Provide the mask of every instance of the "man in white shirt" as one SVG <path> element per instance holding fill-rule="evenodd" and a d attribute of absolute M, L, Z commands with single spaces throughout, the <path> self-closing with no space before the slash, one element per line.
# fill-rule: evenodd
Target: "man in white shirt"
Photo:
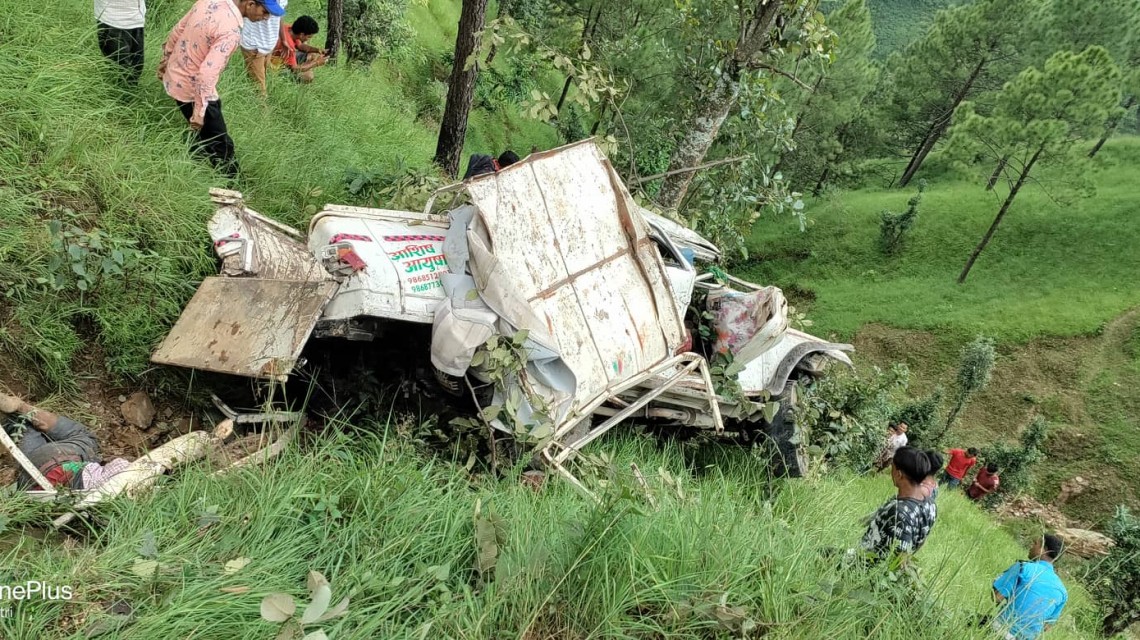
<path fill-rule="evenodd" d="M 126 81 L 131 85 L 137 85 L 143 68 L 144 56 L 144 24 L 146 9 L 145 0 L 94 0 L 94 10 L 97 23 L 97 39 L 102 54 L 121 67 Z"/>
<path fill-rule="evenodd" d="M 260 92 L 263 97 L 267 95 L 266 79 L 267 67 L 270 57 L 277 45 L 280 31 L 281 17 L 270 15 L 267 20 L 255 22 L 245 18 L 241 31 L 241 40 L 240 45 L 248 74 L 258 85 Z M 287 0 L 279 0 L 280 7 L 287 9 Z"/>

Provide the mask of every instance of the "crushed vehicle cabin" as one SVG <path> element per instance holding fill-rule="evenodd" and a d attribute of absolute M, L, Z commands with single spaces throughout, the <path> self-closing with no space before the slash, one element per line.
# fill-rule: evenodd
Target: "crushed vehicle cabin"
<path fill-rule="evenodd" d="M 584 489 L 565 465 L 578 450 L 624 420 L 634 418 L 724 433 L 726 418 L 732 431 L 762 432 L 775 445 L 777 472 L 800 476 L 806 463 L 791 414 L 798 382 L 820 375 L 831 359 L 849 365 L 850 345 L 831 343 L 789 327 L 787 303 L 779 289 L 751 284 L 714 269 L 701 274 L 696 265 L 716 266 L 719 249 L 687 227 L 639 207 L 595 143 L 588 140 L 531 156 L 497 173 L 482 175 L 435 192 L 422 213 L 331 205 L 313 216 L 306 235 L 247 208 L 239 192 L 211 190 L 217 210 L 207 226 L 221 265 L 221 276 L 206 278 L 152 359 L 158 363 L 266 379 L 285 380 L 310 337 L 369 341 L 386 322 L 431 323 L 430 357 L 438 382 L 448 393 L 475 397 L 480 415 L 496 428 L 538 445 L 544 462 Z M 451 197 L 445 216 L 431 213 L 439 197 Z"/>

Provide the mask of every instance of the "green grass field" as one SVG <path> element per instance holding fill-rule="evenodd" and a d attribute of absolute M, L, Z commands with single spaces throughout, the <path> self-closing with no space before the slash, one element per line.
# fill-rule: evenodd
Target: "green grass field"
<path fill-rule="evenodd" d="M 781 285 L 809 313 L 818 331 L 849 338 L 867 322 L 880 322 L 903 328 L 934 331 L 966 339 L 980 332 L 1005 341 L 1021 342 L 1040 336 L 1090 335 L 1128 308 L 1140 304 L 1140 290 L 1133 286 L 1140 272 L 1140 227 L 1135 224 L 1138 207 L 1135 197 L 1140 138 L 1113 139 L 1098 160 L 1096 196 L 1059 205 L 1034 185 L 1023 191 L 963 286 L 955 283 L 964 262 L 996 214 L 1004 191 L 985 192 L 980 184 L 939 179 L 932 181 L 924 197 L 910 244 L 898 258 L 884 258 L 876 248 L 881 210 L 903 211 L 914 190 L 869 189 L 840 193 L 808 203 L 808 214 L 814 223 L 803 233 L 792 219 L 763 219 L 757 224 L 751 244 L 754 262 L 743 270 L 753 281 Z"/>
<path fill-rule="evenodd" d="M 991 579 L 1026 552 L 985 515 L 958 495 L 939 496 L 939 520 L 926 546 L 915 556 L 920 578 L 913 588 L 892 583 L 884 572 L 846 569 L 824 550 L 854 547 L 863 530 L 858 521 L 894 492 L 886 477 L 858 479 L 838 477 L 771 484 L 763 462 L 738 449 L 689 451 L 639 436 L 607 441 L 616 471 L 610 487 L 629 486 L 628 497 L 594 503 L 554 478 L 538 493 L 517 481 L 468 476 L 458 465 L 409 450 L 381 426 L 376 431 L 345 427 L 315 440 L 303 454 L 293 450 L 265 469 L 212 478 L 205 469 L 186 471 L 136 502 L 121 500 L 106 508 L 85 542 L 61 545 L 55 537 L 21 536 L 19 526 L 36 512 L 11 496 L 0 502 L 0 515 L 10 531 L 0 542 L 0 584 L 36 579 L 77 589 L 71 602 L 17 602 L 13 618 L 0 618 L 0 635 L 11 640 L 77 637 L 101 619 L 108 603 L 127 601 L 134 613 L 114 638 L 266 638 L 275 632 L 257 613 L 261 598 L 279 590 L 303 599 L 306 572 L 319 569 L 331 582 L 335 601 L 351 594 L 349 614 L 324 626 L 332 638 L 737 638 L 744 623 L 772 638 L 989 638 L 968 624 L 989 605 Z M 481 580 L 475 571 L 475 504 L 503 520 L 496 569 Z M 1095 623 L 1095 610 L 1071 577 L 1071 603 L 1052 638 L 1077 638 Z M 138 576 L 134 570 L 146 534 L 154 534 L 158 575 Z M 654 504 L 629 476 L 630 461 L 643 468 Z M 224 564 L 239 557 L 250 560 L 239 572 L 227 575 Z M 199 519 L 213 506 L 219 521 Z"/>

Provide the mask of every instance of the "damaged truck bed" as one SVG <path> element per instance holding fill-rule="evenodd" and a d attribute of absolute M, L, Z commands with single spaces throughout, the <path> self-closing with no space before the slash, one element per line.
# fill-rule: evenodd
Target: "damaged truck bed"
<path fill-rule="evenodd" d="M 436 192 L 422 213 L 329 205 L 312 219 L 307 236 L 247 208 L 238 192 L 212 190 L 217 210 L 208 227 L 222 264 L 220 276 L 206 279 L 153 358 L 154 362 L 266 379 L 285 380 L 309 338 L 371 339 L 385 322 L 398 321 L 432 324 L 431 361 L 443 389 L 463 396 L 497 379 L 489 405 L 510 411 L 482 411 L 494 427 L 537 444 L 545 461 L 578 485 L 566 465 L 577 451 L 622 421 L 634 418 L 719 432 L 748 430 L 765 434 L 774 442 L 779 470 L 797 476 L 805 465 L 790 413 L 797 383 L 821 374 L 830 359 L 849 365 L 850 345 L 830 343 L 789 328 L 786 302 L 778 289 L 702 273 L 697 266 L 719 262 L 720 250 L 690 229 L 640 208 L 596 145 L 588 141 L 533 155 L 497 173 L 477 177 Z M 507 377 L 495 376 L 487 348 L 503 337 L 523 354 L 524 364 Z M 722 394 L 726 380 L 712 380 L 709 358 L 715 358 L 735 392 Z M 452 199 L 445 216 L 430 213 L 438 197 Z M 714 318 L 711 330 L 698 331 L 703 316 Z"/>

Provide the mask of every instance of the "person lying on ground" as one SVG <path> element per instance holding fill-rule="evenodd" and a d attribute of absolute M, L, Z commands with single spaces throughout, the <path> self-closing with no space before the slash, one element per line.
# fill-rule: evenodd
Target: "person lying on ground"
<path fill-rule="evenodd" d="M 222 112 L 222 102 L 217 90 L 217 83 L 231 56 L 239 47 L 243 17 L 255 22 L 267 19 L 270 15 L 283 16 L 285 11 L 276 0 L 197 0 L 192 7 L 174 27 L 164 45 L 157 73 L 167 93 L 174 101 L 196 135 L 195 150 L 209 160 L 213 166 L 231 179 L 236 178 L 239 170 L 232 139 L 229 135 Z"/>
<path fill-rule="evenodd" d="M 36 407 L 15 396 L 0 393 L 0 412 L 16 418 L 5 420 L 5 429 L 23 424 L 26 430 L 17 446 L 55 488 L 92 489 L 102 484 L 111 477 L 127 468 L 129 461 L 117 457 L 105 465 L 100 464 L 99 445 L 95 436 L 83 425 L 71 419 Z M 26 471 L 21 470 L 16 485 L 22 490 L 35 489 L 38 485 Z"/>
<path fill-rule="evenodd" d="M 259 21 L 253 21 L 248 18 L 243 18 L 240 45 L 245 63 L 247 73 L 256 84 L 262 97 L 267 97 L 266 74 L 270 58 L 277 46 L 281 29 L 281 17 L 271 13 L 267 19 Z M 282 9 L 287 9 L 288 0 L 277 0 Z"/>
<path fill-rule="evenodd" d="M 999 470 L 996 463 L 988 463 L 986 467 L 979 470 L 973 483 L 966 489 L 966 493 L 969 498 L 976 501 L 997 490 L 1000 484 L 1000 479 L 998 475 Z"/>
<path fill-rule="evenodd" d="M 94 8 L 96 21 L 98 46 L 103 55 L 119 66 L 123 79 L 131 86 L 137 85 L 143 69 L 144 59 L 144 26 L 146 10 L 145 0 L 94 0 Z"/>
<path fill-rule="evenodd" d="M 285 65 L 301 83 L 311 83 L 314 78 L 313 69 L 328 63 L 327 50 L 308 45 L 308 41 L 319 32 L 319 26 L 314 18 L 304 15 L 291 24 L 282 23 L 277 45 L 273 53 L 275 65 Z"/>
<path fill-rule="evenodd" d="M 510 150 L 505 150 L 497 159 L 488 155 L 478 154 L 472 154 L 469 160 L 468 168 L 463 177 L 464 180 L 475 176 L 497 172 L 504 168 L 519 162 L 519 156 Z"/>
<path fill-rule="evenodd" d="M 977 462 L 978 450 L 972 447 L 964 450 L 959 448 L 950 449 L 946 452 L 949 456 L 949 461 L 941 477 L 940 481 L 951 489 L 958 488 L 970 470 Z"/>
<path fill-rule="evenodd" d="M 1017 562 L 998 577 L 993 584 L 993 596 L 998 603 L 1004 605 L 991 626 L 1008 640 L 1035 640 L 1057 623 L 1067 600 L 1067 590 L 1055 570 L 1054 564 L 1064 552 L 1063 539 L 1053 534 L 1045 534 L 1035 539 L 1030 548 L 1029 560 Z"/>
<path fill-rule="evenodd" d="M 896 452 L 901 448 L 907 445 L 908 441 L 907 436 L 908 426 L 906 422 L 901 422 L 888 426 L 887 438 L 884 445 L 873 464 L 873 467 L 876 473 L 880 472 L 890 465 Z"/>
<path fill-rule="evenodd" d="M 902 563 L 923 546 L 934 525 L 938 511 L 934 501 L 922 484 L 942 467 L 941 455 L 933 451 L 922 451 L 916 448 L 904 446 L 895 452 L 891 465 L 892 480 L 897 490 L 896 496 L 889 500 L 874 513 L 860 544 L 861 548 L 873 559 L 883 559 L 893 554 L 899 554 Z"/>

